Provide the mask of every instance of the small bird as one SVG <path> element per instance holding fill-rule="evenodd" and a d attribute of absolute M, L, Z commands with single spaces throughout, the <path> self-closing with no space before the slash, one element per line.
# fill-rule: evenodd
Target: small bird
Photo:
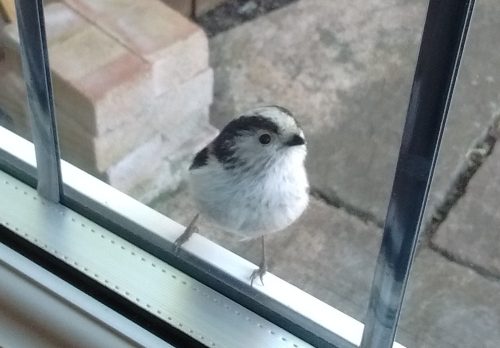
<path fill-rule="evenodd" d="M 309 199 L 309 186 L 304 163 L 307 151 L 304 134 L 291 112 L 281 106 L 264 106 L 247 111 L 227 124 L 213 141 L 197 153 L 189 169 L 189 181 L 193 197 L 199 212 L 193 219 L 184 232 L 175 242 L 176 251 L 197 230 L 196 222 L 200 214 L 225 231 L 241 236 L 245 239 L 261 238 L 262 248 L 261 260 L 258 269 L 251 273 L 250 282 L 252 286 L 255 279 L 259 277 L 263 285 L 263 277 L 267 270 L 264 236 L 282 230 L 294 222 L 306 209 Z"/>

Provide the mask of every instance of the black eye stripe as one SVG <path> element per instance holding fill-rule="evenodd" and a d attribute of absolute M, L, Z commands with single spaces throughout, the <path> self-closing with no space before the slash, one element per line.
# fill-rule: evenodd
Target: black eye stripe
<path fill-rule="evenodd" d="M 213 140 L 213 152 L 215 156 L 221 163 L 225 163 L 232 159 L 234 155 L 235 138 L 243 134 L 250 132 L 256 132 L 259 130 L 263 130 L 270 133 L 279 134 L 279 129 L 276 123 L 269 119 L 261 116 L 240 116 L 240 117 L 230 122 L 224 127 L 219 135 Z"/>
<path fill-rule="evenodd" d="M 279 129 L 276 123 L 272 121 L 267 118 L 260 116 L 241 116 L 227 124 L 221 132 L 220 134 L 228 137 L 232 136 L 236 136 L 246 131 L 266 130 L 267 131 L 278 134 L 279 133 Z"/>
<path fill-rule="evenodd" d="M 266 133 L 267 134 L 263 134 L 259 137 L 259 141 L 260 143 L 265 145 L 270 143 L 271 141 L 271 137 L 270 135 Z"/>

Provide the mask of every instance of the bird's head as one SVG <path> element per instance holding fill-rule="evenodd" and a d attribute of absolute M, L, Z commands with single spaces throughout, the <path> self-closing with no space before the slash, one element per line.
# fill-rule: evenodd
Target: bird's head
<path fill-rule="evenodd" d="M 253 109 L 246 112 L 226 125 L 213 143 L 214 152 L 218 160 L 228 169 L 268 166 L 290 161 L 303 164 L 306 154 L 306 146 L 304 134 L 294 117 L 287 109 L 277 106 L 266 106 Z"/>

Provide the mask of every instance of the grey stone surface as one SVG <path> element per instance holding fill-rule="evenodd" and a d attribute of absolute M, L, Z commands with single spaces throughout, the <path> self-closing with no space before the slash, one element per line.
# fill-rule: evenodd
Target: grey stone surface
<path fill-rule="evenodd" d="M 499 346 L 500 338 L 500 282 L 488 280 L 469 269 L 451 262 L 429 249 L 424 249 L 417 255 L 414 267 L 412 271 L 402 312 L 400 326 L 396 339 L 401 343 L 409 348 L 495 348 Z"/>
<path fill-rule="evenodd" d="M 382 218 L 389 193 L 400 138 L 400 134 L 422 22 L 423 6 L 419 3 L 403 5 L 404 10 L 391 8 L 386 1 L 367 2 L 363 1 L 300 1 L 211 39 L 211 61 L 215 71 L 215 94 L 211 117 L 218 127 L 241 111 L 258 104 L 281 104 L 291 109 L 303 125 L 309 144 L 308 170 L 312 185 L 328 195 L 334 193 L 351 204 Z"/>
<path fill-rule="evenodd" d="M 469 183 L 466 194 L 462 197 L 452 209 L 446 219 L 433 237 L 432 242 L 455 258 L 465 263 L 477 266 L 493 275 L 500 277 L 500 149 L 498 144 L 496 148 Z"/>
<path fill-rule="evenodd" d="M 384 220 L 391 187 L 400 140 L 426 8 L 427 1 L 380 0 L 367 2 L 362 0 L 324 1 L 302 0 L 216 36 L 210 41 L 211 63 L 215 70 L 215 98 L 211 115 L 214 124 L 220 127 L 236 114 L 258 104 L 281 104 L 291 109 L 303 125 L 309 142 L 308 171 L 312 185 L 331 198 L 345 203 L 371 215 L 379 222 Z M 443 196 L 449 180 L 468 147 L 495 110 L 500 81 L 497 48 L 491 43 L 496 32 L 492 24 L 499 11 L 493 0 L 480 3 L 476 18 L 479 23 L 472 26 L 472 37 L 469 43 L 448 128 L 444 138 L 443 151 L 439 164 L 433 199 Z"/>

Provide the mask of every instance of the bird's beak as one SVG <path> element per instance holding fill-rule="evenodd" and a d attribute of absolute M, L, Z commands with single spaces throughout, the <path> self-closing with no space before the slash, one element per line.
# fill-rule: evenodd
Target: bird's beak
<path fill-rule="evenodd" d="M 304 145 L 305 143 L 305 142 L 304 138 L 297 134 L 294 134 L 286 143 L 285 141 L 285 145 L 290 146 Z"/>

